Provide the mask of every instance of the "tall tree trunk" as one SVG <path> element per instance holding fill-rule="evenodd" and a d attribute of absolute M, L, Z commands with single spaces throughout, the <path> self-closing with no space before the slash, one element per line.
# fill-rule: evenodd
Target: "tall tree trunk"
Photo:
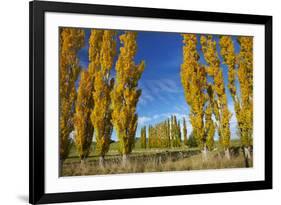
<path fill-rule="evenodd" d="M 249 167 L 249 160 L 251 159 L 250 152 L 248 147 L 243 146 L 242 149 L 245 163 L 245 167 Z"/>
<path fill-rule="evenodd" d="M 203 162 L 207 161 L 208 159 L 208 152 L 207 147 L 205 144 L 202 151 L 202 158 Z"/>
<path fill-rule="evenodd" d="M 123 154 L 122 157 L 122 163 L 123 167 L 126 167 L 128 164 L 128 155 L 127 154 Z"/>
<path fill-rule="evenodd" d="M 59 177 L 62 177 L 63 175 L 63 165 L 64 161 L 65 160 L 61 159 L 59 161 Z"/>
<path fill-rule="evenodd" d="M 85 173 L 86 166 L 85 159 L 81 159 L 80 164 L 80 169 L 81 175 L 84 175 Z"/>
<path fill-rule="evenodd" d="M 229 148 L 225 148 L 225 156 L 227 160 L 230 160 L 230 153 Z"/>
<path fill-rule="evenodd" d="M 104 164 L 105 164 L 104 160 L 104 156 L 100 156 L 99 159 L 99 164 L 100 168 L 104 168 Z"/>
<path fill-rule="evenodd" d="M 80 164 L 81 167 L 85 166 L 85 159 L 81 159 Z"/>
<path fill-rule="evenodd" d="M 248 147 L 244 147 L 245 151 L 245 155 L 250 161 L 251 159 L 251 153 L 250 149 L 251 149 L 249 145 Z"/>

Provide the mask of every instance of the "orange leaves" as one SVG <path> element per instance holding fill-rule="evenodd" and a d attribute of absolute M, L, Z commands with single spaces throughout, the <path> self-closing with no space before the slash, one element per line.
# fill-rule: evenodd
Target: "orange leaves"
<path fill-rule="evenodd" d="M 100 60 L 102 68 L 101 70 L 106 77 L 108 71 L 110 71 L 113 65 L 113 60 L 116 54 L 116 43 L 115 39 L 116 33 L 115 31 L 107 30 L 105 30 L 103 35 Z"/>
<path fill-rule="evenodd" d="M 113 82 L 110 78 L 110 72 L 112 68 L 113 64 L 114 57 L 116 53 L 116 43 L 115 39 L 116 33 L 115 31 L 107 30 L 100 30 L 92 29 L 89 44 L 90 44 L 89 51 L 89 55 L 91 70 L 93 78 L 94 89 L 92 93 L 92 100 L 95 106 L 91 114 L 91 119 L 92 123 L 95 128 L 96 147 L 96 151 L 99 155 L 103 157 L 109 149 L 110 144 L 110 140 L 113 128 L 111 121 L 112 110 L 110 106 L 111 104 L 110 93 L 113 87 Z"/>
<path fill-rule="evenodd" d="M 248 146 L 252 144 L 253 124 L 253 37 L 238 37 L 238 41 L 240 45 L 240 52 L 238 56 L 238 70 L 237 74 L 240 85 L 241 95 L 241 110 L 240 117 L 242 122 L 241 129 L 241 141 L 243 145 Z"/>
<path fill-rule="evenodd" d="M 199 61 L 199 55 L 196 48 L 197 42 L 197 38 L 195 34 L 183 34 L 183 39 L 184 44 L 183 49 L 183 63 L 181 66 L 181 81 L 184 89 L 185 97 L 187 102 L 190 107 L 190 121 L 192 125 L 195 136 L 200 147 L 203 147 L 204 139 L 205 138 L 203 116 L 204 118 L 204 106 L 206 102 L 205 91 L 207 85 L 205 68 L 199 64 L 198 59 Z"/>
<path fill-rule="evenodd" d="M 218 131 L 220 139 L 221 145 L 225 148 L 229 148 L 230 136 L 230 118 L 228 114 L 229 113 L 226 94 L 225 89 L 224 79 L 222 70 L 220 67 L 220 61 L 218 55 L 216 42 L 210 34 L 206 36 L 201 36 L 201 41 L 202 49 L 204 57 L 207 62 L 210 72 L 208 72 L 209 76 L 213 78 L 214 82 L 212 87 L 214 91 L 212 98 L 212 104 L 216 103 L 214 110 L 215 116 L 218 123 Z M 209 122 L 210 124 L 212 126 L 212 122 Z"/>
<path fill-rule="evenodd" d="M 224 60 L 224 62 L 228 67 L 228 87 L 233 98 L 236 94 L 236 87 L 235 83 L 236 77 L 235 67 L 236 61 L 236 56 L 234 50 L 234 45 L 231 36 L 221 36 L 220 40 L 221 54 Z"/>
<path fill-rule="evenodd" d="M 93 88 L 92 79 L 88 71 L 82 71 L 81 73 L 81 77 L 79 86 L 78 90 L 77 99 L 75 110 L 74 121 L 75 132 L 76 132 L 75 138 L 76 148 L 81 160 L 88 156 L 88 155 L 92 141 L 93 136 L 94 128 L 91 123 L 90 118 L 91 113 L 93 108 L 93 103 L 91 99 L 91 95 L 88 94 L 91 93 L 91 92 Z"/>
<path fill-rule="evenodd" d="M 175 119 L 174 121 L 174 116 L 172 116 L 171 119 L 171 124 L 169 118 L 152 126 L 153 125 L 149 125 L 148 130 L 148 142 L 149 148 L 162 148 L 177 147 L 181 145 L 180 136 L 180 128 Z"/>
<path fill-rule="evenodd" d="M 188 139 L 187 134 L 187 130 L 186 121 L 184 117 L 183 120 L 183 131 L 184 145 L 186 145 L 187 147 L 188 143 L 188 140 L 187 137 Z"/>
<path fill-rule="evenodd" d="M 116 79 L 114 87 L 111 93 L 112 104 L 113 110 L 112 117 L 112 121 L 117 131 L 117 134 L 120 141 L 120 150 L 123 154 L 127 154 L 131 152 L 133 145 L 134 137 L 137 126 L 137 120 L 136 107 L 141 91 L 137 88 L 139 80 L 144 69 L 144 64 L 143 60 L 139 65 L 135 65 L 134 58 L 137 49 L 136 36 L 137 34 L 134 32 L 127 32 L 119 37 L 121 42 L 123 45 L 120 49 L 120 53 L 115 67 L 116 71 Z"/>
<path fill-rule="evenodd" d="M 212 119 L 213 110 L 212 103 L 209 103 L 206 108 L 205 113 L 205 126 L 206 136 L 206 143 L 208 150 L 212 150 L 214 146 L 214 139 L 215 129 L 215 125 Z"/>
<path fill-rule="evenodd" d="M 141 148 L 144 148 L 145 150 L 146 146 L 146 126 L 145 126 L 141 128 L 141 138 L 140 136 L 141 144 Z"/>
<path fill-rule="evenodd" d="M 75 106 L 76 95 L 75 82 L 77 80 L 79 72 L 80 72 L 79 61 L 76 55 L 79 50 L 83 47 L 84 43 L 84 31 L 80 29 L 64 28 L 60 28 L 60 58 L 59 67 L 60 83 L 59 81 L 60 102 L 59 106 L 60 110 L 60 115 L 59 119 L 60 123 L 60 159 L 63 160 L 67 157 L 70 144 L 69 135 L 73 129 L 73 117 L 74 111 L 73 107 Z"/>
<path fill-rule="evenodd" d="M 208 36 L 202 35 L 200 39 L 201 44 L 202 46 L 202 50 L 204 54 L 205 59 L 211 68 L 213 69 L 214 73 L 214 74 L 218 72 L 217 68 L 221 65 L 220 64 L 217 52 L 216 51 L 216 41 L 214 41 L 212 35 L 206 35 Z"/>
<path fill-rule="evenodd" d="M 197 63 L 198 57 L 197 51 L 196 49 L 197 39 L 195 34 L 183 34 L 183 42 L 185 43 L 183 49 L 183 58 L 184 60 L 182 65 L 181 66 L 181 81 L 183 85 L 185 92 L 185 96 L 187 103 L 194 107 L 196 110 L 200 109 L 198 104 L 199 103 L 202 99 L 202 95 L 200 90 L 204 87 L 203 85 L 205 81 L 205 77 L 203 69 L 201 70 L 198 61 Z M 198 102 L 198 103 L 194 103 L 195 97 Z"/>
<path fill-rule="evenodd" d="M 234 46 L 232 40 L 230 36 L 222 36 L 220 40 L 221 50 L 221 54 L 228 69 L 228 86 L 234 102 L 234 106 L 239 128 L 239 133 L 241 140 L 242 145 L 246 146 L 250 146 L 252 139 L 253 119 L 253 71 L 253 38 L 243 36 L 237 37 L 238 42 L 240 46 L 240 52 L 236 55 L 234 51 Z M 241 94 L 237 93 L 236 84 L 235 85 L 237 79 L 240 87 L 240 93 Z"/>

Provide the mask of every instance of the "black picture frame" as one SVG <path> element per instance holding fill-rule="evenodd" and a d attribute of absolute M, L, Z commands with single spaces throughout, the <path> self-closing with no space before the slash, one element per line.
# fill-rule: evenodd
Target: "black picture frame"
<path fill-rule="evenodd" d="M 272 16 L 238 14 L 207 12 L 146 8 L 84 4 L 40 1 L 33 1 L 29 3 L 30 20 L 29 18 L 30 66 L 29 76 L 30 78 L 30 105 L 29 110 L 30 122 L 29 165 L 29 203 L 36 204 L 82 201 L 101 200 L 160 196 L 223 192 L 251 190 L 272 189 Z M 45 128 L 44 124 L 45 114 L 45 101 L 44 58 L 44 24 L 44 16 L 45 12 L 53 12 L 110 15 L 140 17 L 170 19 L 195 20 L 202 21 L 234 23 L 253 24 L 265 25 L 265 74 L 264 78 L 265 82 L 265 156 L 265 180 L 261 181 L 255 181 L 227 183 L 187 185 L 160 187 L 111 190 L 101 191 L 86 191 L 66 193 L 46 193 L 45 191 L 44 138 Z"/>

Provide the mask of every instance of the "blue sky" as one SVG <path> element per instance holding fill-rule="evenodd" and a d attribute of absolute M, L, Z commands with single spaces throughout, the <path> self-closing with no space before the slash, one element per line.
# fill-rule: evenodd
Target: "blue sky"
<path fill-rule="evenodd" d="M 180 66 L 182 62 L 182 38 L 178 33 L 156 32 L 152 32 L 138 31 L 137 41 L 138 47 L 137 53 L 135 57 L 135 62 L 138 63 L 143 59 L 145 62 L 146 66 L 142 76 L 139 82 L 139 87 L 143 90 L 137 106 L 137 111 L 139 118 L 138 122 L 137 137 L 140 135 L 140 128 L 145 125 L 154 124 L 163 121 L 173 114 L 177 116 L 181 121 L 183 117 L 188 118 L 189 109 L 184 97 L 184 93 L 180 79 Z M 78 56 L 80 60 L 80 65 L 84 68 L 88 68 L 88 41 L 90 34 L 90 29 L 85 29 L 86 36 L 85 41 L 85 46 L 79 51 Z M 228 98 L 229 109 L 233 114 L 230 125 L 231 126 L 232 138 L 236 138 L 236 128 L 237 124 L 234 112 L 232 99 L 227 88 L 226 90 Z M 205 65 L 206 63 L 201 50 L 201 46 L 198 44 L 197 49 L 200 56 L 200 62 Z M 226 85 L 227 85 L 227 68 L 225 65 L 221 65 Z M 235 52 L 239 52 L 239 47 L 235 37 L 233 37 Z M 187 125 L 188 133 L 190 134 L 192 130 L 189 120 L 187 121 Z M 114 131 L 113 135 L 113 139 L 116 140 L 116 134 Z M 218 41 L 218 36 L 214 36 L 215 40 Z M 120 46 L 119 42 L 117 46 L 119 51 Z M 216 50 L 220 51 L 219 45 Z M 217 133 L 214 138 L 218 138 Z"/>

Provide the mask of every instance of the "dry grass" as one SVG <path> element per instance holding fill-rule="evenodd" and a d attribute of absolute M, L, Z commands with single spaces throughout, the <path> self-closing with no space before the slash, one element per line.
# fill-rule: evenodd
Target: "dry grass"
<path fill-rule="evenodd" d="M 115 157 L 105 161 L 106 163 L 104 168 L 99 167 L 96 160 L 90 160 L 81 165 L 77 160 L 76 162 L 72 161 L 64 164 L 63 167 L 63 176 L 70 176 L 93 175 L 115 174 L 122 173 L 132 173 L 153 172 L 172 171 L 195 170 L 215 169 L 232 168 L 240 168 L 245 167 L 244 159 L 242 154 L 232 156 L 231 160 L 228 160 L 222 156 L 219 152 L 212 152 L 208 154 L 208 160 L 204 161 L 202 159 L 202 155 L 197 153 L 197 154 L 191 156 L 187 155 L 179 155 L 176 159 L 166 154 L 146 156 L 142 156 L 132 159 L 131 158 L 126 167 L 122 166 L 121 160 L 120 156 Z M 250 162 L 250 167 L 252 167 L 252 162 Z"/>

